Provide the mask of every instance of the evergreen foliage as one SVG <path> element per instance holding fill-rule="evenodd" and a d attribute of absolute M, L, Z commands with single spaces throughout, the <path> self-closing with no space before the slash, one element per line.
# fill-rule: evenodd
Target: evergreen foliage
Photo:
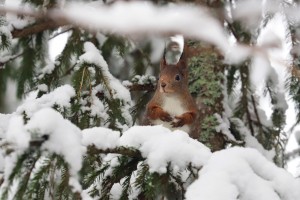
<path fill-rule="evenodd" d="M 64 26 L 18 37 L 13 37 L 13 32 L 17 29 L 2 15 L 0 22 L 0 111 L 4 114 L 7 103 L 5 99 L 8 93 L 7 89 L 10 80 L 16 87 L 16 97 L 24 100 L 28 94 L 36 94 L 34 99 L 42 101 L 42 106 L 51 107 L 81 130 L 97 127 L 104 127 L 117 131 L 122 135 L 128 128 L 143 123 L 143 110 L 151 94 L 154 90 L 159 67 L 159 60 L 153 59 L 155 41 L 150 40 L 136 41 L 128 36 L 121 36 L 100 31 L 96 33 L 73 26 Z M 99 149 L 94 145 L 89 145 L 83 155 L 83 161 L 78 176 L 79 184 L 84 192 L 80 193 L 73 180 L 72 168 L 64 156 L 49 150 L 45 144 L 50 139 L 48 134 L 41 136 L 42 133 L 31 133 L 37 137 L 29 142 L 29 146 L 20 150 L 4 138 L 0 138 L 0 151 L 14 163 L 8 177 L 0 176 L 0 199 L 83 199 L 85 192 L 94 199 L 113 199 L 113 190 L 120 188 L 119 199 L 184 199 L 187 188 L 198 176 L 200 169 L 190 164 L 185 170 L 175 170 L 170 161 L 165 173 L 154 172 L 150 170 L 146 158 L 139 149 L 131 147 L 122 147 Z M 227 63 L 217 48 L 202 41 L 186 39 L 189 50 L 189 82 L 190 90 L 199 107 L 201 125 L 199 141 L 214 151 L 236 146 L 253 147 L 249 140 L 256 142 L 262 152 L 268 155 L 274 152 L 272 159 L 278 166 L 283 167 L 286 161 L 284 156 L 285 146 L 289 136 L 286 132 L 285 97 L 279 86 L 275 71 L 264 84 L 264 95 L 269 97 L 271 106 L 270 123 L 266 122 L 263 110 L 260 106 L 260 96 L 257 96 L 257 89 L 251 81 L 251 71 L 254 59 L 250 57 L 238 64 Z M 241 21 L 223 18 L 221 22 L 228 34 L 244 45 L 253 46 L 257 43 L 259 33 L 275 15 L 268 14 L 262 18 L 261 24 L 253 30 L 246 29 Z M 286 88 L 294 102 L 297 116 L 297 125 L 300 121 L 300 111 L 299 56 L 295 52 L 292 59 L 293 71 L 286 81 Z M 59 86 L 70 84 L 74 90 L 75 95 L 70 95 L 69 104 L 52 103 L 42 99 L 56 91 Z M 49 42 L 65 31 L 68 36 L 66 45 L 53 62 L 49 57 Z M 57 0 L 23 0 L 21 5 L 30 5 L 45 12 L 60 5 Z M 299 45 L 298 26 L 290 21 L 289 28 L 293 47 Z M 233 12 L 235 1 L 218 1 L 218 8 L 227 9 Z M 25 125 L 32 119 L 32 115 L 25 109 L 14 113 L 23 117 Z M 20 29 L 28 28 L 40 22 L 23 15 L 17 18 L 29 20 L 27 25 Z M 200 3 L 212 10 L 217 6 L 209 3 Z M 153 1 L 162 6 L 166 1 Z M 91 59 L 90 51 L 98 60 Z M 220 127 L 225 123 L 228 127 Z"/>

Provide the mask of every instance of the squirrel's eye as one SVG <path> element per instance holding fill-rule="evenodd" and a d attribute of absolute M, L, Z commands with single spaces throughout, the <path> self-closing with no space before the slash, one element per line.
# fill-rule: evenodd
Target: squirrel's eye
<path fill-rule="evenodd" d="M 181 78 L 179 74 L 178 73 L 175 77 L 175 79 L 176 81 L 180 81 Z"/>

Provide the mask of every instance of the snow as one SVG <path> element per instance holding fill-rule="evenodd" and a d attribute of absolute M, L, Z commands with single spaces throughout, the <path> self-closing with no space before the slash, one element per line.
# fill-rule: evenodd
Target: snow
<path fill-rule="evenodd" d="M 107 81 L 103 85 L 103 86 L 108 88 L 104 94 L 109 96 L 110 98 L 117 99 L 121 100 L 122 109 L 122 115 L 126 120 L 127 124 L 131 125 L 133 124 L 131 115 L 129 111 L 131 106 L 132 106 L 131 96 L 129 90 L 117 79 L 109 72 L 108 65 L 101 54 L 101 52 L 97 49 L 93 43 L 89 42 L 85 42 L 84 45 L 84 51 L 85 53 L 80 56 L 79 59 L 78 63 L 81 64 L 87 63 L 89 64 L 93 64 L 100 68 L 101 71 L 103 75 Z M 120 124 L 119 128 L 123 130 L 125 130 L 129 128 L 126 124 L 122 125 Z"/>
<path fill-rule="evenodd" d="M 83 145 L 87 146 L 91 145 L 95 145 L 98 149 L 102 149 L 104 150 L 109 149 L 113 149 L 117 147 L 118 147 L 118 143 L 120 136 L 120 132 L 111 130 L 111 129 L 99 127 L 93 127 L 95 128 L 85 129 L 82 132 L 82 141 Z"/>
<path fill-rule="evenodd" d="M 277 200 L 295 200 L 300 198 L 300 192 L 299 188 L 300 184 L 299 180 L 295 179 L 287 172 L 283 169 L 278 167 L 274 164 L 266 160 L 257 150 L 244 148 L 240 148 L 236 147 L 214 153 L 199 173 L 199 177 L 188 189 L 186 195 L 186 200 L 198 199 L 221 200 L 246 199 L 251 200 L 264 200 L 268 199 Z"/>
<path fill-rule="evenodd" d="M 42 85 L 38 85 L 38 87 L 37 87 L 39 91 L 46 92 L 48 92 L 48 86 L 45 84 L 40 84 Z"/>
<path fill-rule="evenodd" d="M 222 132 L 222 134 L 224 134 L 229 140 L 237 142 L 236 141 L 236 140 L 230 131 L 230 122 L 226 115 L 225 116 L 225 112 L 223 114 L 224 116 L 223 117 L 216 113 L 214 116 L 215 116 L 219 124 L 215 128 L 217 132 Z"/>
<path fill-rule="evenodd" d="M 275 155 L 276 154 L 274 150 L 266 150 L 258 141 L 255 137 L 251 135 L 251 133 L 247 127 L 245 126 L 244 122 L 237 118 L 232 118 L 231 121 L 235 124 L 237 129 L 243 138 L 243 141 L 245 141 L 245 147 L 252 148 L 257 150 L 263 155 L 270 161 L 272 161 Z"/>
<path fill-rule="evenodd" d="M 84 54 L 80 56 L 78 64 L 86 63 L 93 64 L 100 68 L 107 80 L 110 94 L 112 98 L 121 100 L 121 111 L 129 124 L 115 123 L 126 132 L 121 133 L 104 127 L 97 127 L 81 130 L 56 111 L 48 107 L 57 106 L 59 111 L 64 108 L 70 108 L 70 101 L 76 94 L 74 88 L 68 85 L 64 85 L 37 99 L 27 98 L 23 105 L 19 106 L 16 113 L 9 115 L 0 114 L 0 138 L 3 138 L 20 152 L 29 147 L 30 139 L 40 138 L 46 135 L 50 137 L 42 145 L 42 149 L 62 155 L 70 166 L 71 174 L 69 183 L 77 192 L 82 190 L 78 180 L 78 173 L 82 166 L 82 161 L 87 146 L 91 145 L 104 150 L 122 147 L 134 148 L 140 151 L 151 172 L 166 173 L 169 166 L 172 172 L 184 172 L 189 164 L 198 169 L 202 168 L 199 173 L 199 178 L 187 189 L 186 199 L 194 199 L 225 200 L 240 199 L 255 200 L 276 199 L 293 200 L 300 199 L 299 180 L 293 178 L 284 170 L 275 166 L 271 161 L 275 154 L 274 150 L 269 151 L 265 150 L 240 119 L 231 119 L 241 134 L 247 148 L 232 148 L 213 153 L 201 143 L 188 137 L 186 133 L 178 130 L 172 131 L 161 126 L 136 126 L 128 128 L 133 123 L 129 111 L 131 104 L 131 95 L 124 85 L 128 86 L 132 84 L 128 82 L 122 83 L 110 74 L 108 65 L 98 49 L 90 42 L 85 42 L 84 47 Z M 284 111 L 288 108 L 285 99 L 283 82 L 279 76 L 283 74 L 272 69 L 271 65 L 281 60 L 272 56 L 268 50 L 284 50 L 281 36 L 269 29 L 262 32 L 256 46 L 252 48 L 235 43 L 231 44 L 228 36 L 224 31 L 222 25 L 204 9 L 187 6 L 182 6 L 173 5 L 158 7 L 146 2 L 117 2 L 110 6 L 94 3 L 88 6 L 76 3 L 66 4 L 63 0 L 60 5 L 69 20 L 79 25 L 96 31 L 100 30 L 133 36 L 141 34 L 166 33 L 175 32 L 196 38 L 213 44 L 220 48 L 226 55 L 226 61 L 230 63 L 238 63 L 249 57 L 253 57 L 251 76 L 252 83 L 258 83 L 267 78 L 271 78 L 276 85 L 278 103 L 274 106 Z M 264 5 L 259 1 L 241 1 L 237 3 L 233 18 L 241 20 L 245 20 L 249 28 L 258 27 L 257 19 L 262 17 Z M 87 100 L 82 100 L 82 111 L 90 111 L 92 117 L 100 117 L 105 121 L 109 118 L 106 105 L 95 95 L 100 91 L 104 92 L 102 84 L 91 89 L 91 107 L 86 106 Z M 233 113 L 228 106 L 228 97 L 224 95 L 226 99 L 224 103 L 225 111 L 222 115 L 216 115 L 219 125 L 216 130 L 221 131 L 231 140 L 236 141 L 230 132 L 229 119 Z M 21 28 L 33 22 L 26 18 L 22 19 L 7 13 L 11 28 Z M 6 176 L 10 173 L 16 160 L 16 153 L 5 157 L 4 166 L 0 165 L 0 170 L 4 167 Z M 108 154 L 103 161 L 109 163 L 111 169 L 119 164 L 117 154 Z M 50 60 L 45 67 L 41 69 L 41 77 L 52 72 L 55 66 Z M 153 83 L 154 78 L 145 76 L 135 77 L 138 84 Z M 122 181 L 112 187 L 112 198 L 119 198 Z M 19 6 L 20 0 L 6 1 L 5 5 Z M 170 39 L 178 42 L 182 52 L 183 45 L 181 36 Z M 97 39 L 102 45 L 107 38 L 103 35 L 97 34 Z M 49 91 L 45 84 L 37 86 L 40 91 Z M 8 29 L 0 27 L 0 33 L 8 33 Z M 95 74 L 95 69 L 89 66 L 88 70 L 91 74 Z M 24 125 L 23 112 L 28 119 L 28 123 Z M 84 198 L 91 199 L 87 193 L 81 192 Z M 132 174 L 130 182 L 134 183 L 136 174 Z M 130 195 L 132 199 L 137 196 L 138 191 Z M 155 60 L 160 56 L 158 52 L 151 60 Z M 183 180 L 187 179 L 188 173 L 183 173 Z M 58 18 L 62 13 L 56 10 Z M 268 121 L 262 118 L 264 126 Z M 106 175 L 113 171 L 107 170 Z M 298 140 L 300 134 L 296 133 Z"/>
<path fill-rule="evenodd" d="M 9 121 L 12 115 L 10 114 L 1 114 L 0 112 L 0 140 L 4 138 L 5 136 L 5 132 L 6 132 L 8 127 Z"/>
<path fill-rule="evenodd" d="M 251 68 L 249 69 L 251 70 L 250 73 L 251 83 L 258 87 L 259 86 L 263 83 L 265 83 L 266 79 L 270 73 L 271 69 L 271 65 L 266 55 L 258 54 L 252 58 Z"/>
<path fill-rule="evenodd" d="M 16 113 L 21 115 L 24 111 L 28 117 L 31 117 L 34 113 L 43 108 L 52 107 L 55 105 L 59 107 L 60 108 L 64 108 L 62 107 L 68 108 L 71 106 L 70 102 L 71 98 L 75 96 L 76 95 L 75 91 L 73 87 L 69 85 L 65 85 L 58 87 L 53 91 L 47 94 L 44 94 L 41 98 L 35 99 L 30 98 L 24 101 L 24 103 L 18 107 Z"/>
<path fill-rule="evenodd" d="M 165 57 L 166 61 L 167 64 L 171 64 L 176 65 L 178 62 L 182 54 L 184 47 L 184 39 L 182 35 L 174 35 L 176 36 L 171 36 L 167 42 L 166 43 L 166 53 Z"/>
<path fill-rule="evenodd" d="M 209 14 L 206 10 L 199 7 L 194 7 L 186 5 L 173 5 L 158 7 L 148 2 L 140 1 L 126 2 L 118 1 L 109 6 L 100 6 L 76 3 L 67 4 L 62 14 L 58 9 L 52 13 L 52 17 L 64 16 L 65 17 L 72 22 L 80 26 L 85 27 L 90 30 L 101 30 L 126 35 L 133 35 L 154 33 L 167 33 L 172 32 L 179 33 L 215 44 L 223 50 L 225 50 L 228 44 L 226 35 L 220 23 Z"/>
<path fill-rule="evenodd" d="M 80 129 L 78 128 L 69 121 L 64 119 L 60 113 L 51 108 L 44 108 L 35 113 L 29 121 L 25 127 L 34 137 L 40 138 L 48 134 L 49 138 L 43 143 L 42 148 L 46 149 L 50 151 L 64 156 L 66 161 L 70 164 L 71 168 L 70 169 L 71 175 L 76 175 L 81 168 L 82 163 L 82 157 L 85 152 L 85 148 L 82 146 L 81 141 L 82 137 Z"/>
<path fill-rule="evenodd" d="M 17 29 L 21 29 L 25 27 L 34 22 L 35 21 L 31 18 L 25 17 L 19 17 L 19 16 L 12 13 L 7 13 L 6 16 L 7 21 L 9 22 L 10 29 L 13 30 L 14 28 Z M 14 9 L 17 8 L 21 8 L 25 11 L 26 10 L 28 11 L 34 9 L 30 4 L 26 3 L 25 3 L 21 0 L 11 0 L 7 1 L 4 1 L 4 4 L 3 4 L 5 7 Z"/>
<path fill-rule="evenodd" d="M 29 146 L 29 142 L 31 138 L 30 134 L 25 130 L 24 125 L 24 121 L 22 116 L 14 116 L 10 119 L 6 135 L 6 139 L 8 143 L 18 147 L 20 149 L 27 149 Z"/>
<path fill-rule="evenodd" d="M 199 178 L 189 186 L 187 185 L 186 199 L 197 199 L 226 200 L 239 199 L 260 200 L 270 199 L 295 200 L 300 198 L 300 191 L 298 190 L 300 182 L 283 169 L 279 168 L 269 161 L 261 154 L 257 150 L 249 148 L 231 148 L 213 153 L 205 146 L 196 140 L 189 137 L 187 133 L 178 130 L 172 131 L 162 126 L 134 126 L 126 131 L 120 137 L 120 133 L 107 128 L 97 127 L 81 130 L 64 118 L 58 112 L 51 108 L 43 108 L 35 113 L 25 126 L 22 117 L 17 115 L 12 117 L 8 127 L 7 136 L 8 142 L 14 142 L 19 150 L 27 148 L 30 139 L 40 138 L 46 135 L 50 136 L 42 145 L 41 149 L 62 155 L 70 166 L 70 171 L 71 177 L 69 183 L 73 188 L 74 191 L 78 191 L 87 199 L 91 199 L 86 192 L 82 190 L 81 186 L 78 180 L 78 173 L 82 166 L 82 160 L 86 151 L 86 147 L 92 145 L 99 149 L 114 149 L 120 147 L 134 148 L 140 151 L 151 173 L 156 172 L 162 174 L 167 172 L 167 167 L 175 174 L 180 172 L 184 181 L 187 181 L 188 173 L 186 170 L 189 165 L 199 170 Z M 118 154 L 109 154 L 104 157 L 103 163 L 109 163 L 110 167 L 106 172 L 104 177 L 108 176 L 112 173 L 112 169 L 119 165 Z M 8 175 L 16 159 L 15 154 L 5 158 L 5 175 Z M 111 191 L 112 197 L 117 199 L 120 195 L 122 180 L 114 185 Z M 133 198 L 139 194 L 139 188 L 133 188 L 133 193 L 129 194 Z M 132 174 L 130 181 L 133 185 L 135 180 L 137 171 Z"/>
<path fill-rule="evenodd" d="M 146 162 L 149 166 L 149 171 L 151 172 L 166 173 L 167 167 L 169 163 L 172 168 L 178 168 L 182 170 L 184 169 L 191 163 L 192 166 L 199 168 L 206 163 L 207 159 L 210 157 L 211 153 L 207 147 L 195 140 L 190 138 L 187 133 L 182 131 L 176 130 L 172 132 L 168 129 L 161 126 L 135 126 L 124 132 L 120 140 L 120 145 L 122 146 L 135 148 L 141 151 L 143 157 L 147 158 Z"/>
<path fill-rule="evenodd" d="M 81 107 L 82 112 L 89 111 L 91 116 L 101 118 L 101 121 L 105 122 L 109 119 L 109 115 L 107 114 L 108 108 L 104 105 L 103 101 L 101 101 L 97 95 L 98 91 L 99 93 L 103 92 L 103 90 L 102 85 L 99 85 L 92 88 L 92 91 L 88 101 L 86 100 L 81 99 L 80 101 Z M 87 104 L 91 103 L 90 104 L 90 105 Z M 103 122 L 102 126 L 104 124 Z"/>
<path fill-rule="evenodd" d="M 124 83 L 123 81 L 123 85 L 128 86 L 132 85 L 132 83 L 134 83 L 142 85 L 147 84 L 155 84 L 157 80 L 156 80 L 155 76 L 147 75 L 136 75 L 132 78 L 132 82 L 131 84 L 129 81 L 129 83 L 125 81 Z"/>
<path fill-rule="evenodd" d="M 101 53 L 95 46 L 95 45 L 90 42 L 85 42 L 84 45 L 84 51 L 85 53 L 79 57 L 79 63 L 85 63 L 94 64 L 100 67 L 104 77 L 105 77 L 110 81 L 108 81 L 113 93 L 113 98 L 117 98 L 121 100 L 123 100 L 127 102 L 131 102 L 131 97 L 129 91 L 121 84 L 119 80 L 112 76 L 110 72 L 109 73 L 108 65 L 101 54 Z"/>
<path fill-rule="evenodd" d="M 45 78 L 43 77 L 47 74 L 51 74 L 54 69 L 55 69 L 55 65 L 52 61 L 48 60 L 46 61 L 46 65 L 45 67 L 41 69 L 41 74 L 39 75 L 39 79 Z"/>

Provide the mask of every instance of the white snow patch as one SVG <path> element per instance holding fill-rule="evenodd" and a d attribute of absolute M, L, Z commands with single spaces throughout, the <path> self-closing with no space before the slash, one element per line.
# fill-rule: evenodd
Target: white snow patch
<path fill-rule="evenodd" d="M 48 92 L 48 86 L 45 84 L 39 84 L 41 85 L 37 85 L 39 86 L 37 87 L 39 91 L 46 92 Z"/>
<path fill-rule="evenodd" d="M 278 167 L 273 163 L 265 159 L 260 153 L 253 149 L 241 148 L 231 148 L 214 153 L 199 173 L 199 177 L 188 189 L 186 195 L 187 200 L 199 199 L 220 200 L 246 199 L 251 200 L 293 200 L 300 199 L 300 184 L 299 180 L 295 179 L 287 172 L 283 169 Z"/>
<path fill-rule="evenodd" d="M 18 107 L 16 113 L 21 114 L 25 112 L 28 117 L 31 117 L 34 113 L 43 108 L 52 107 L 56 105 L 62 108 L 63 107 L 67 108 L 71 106 L 70 102 L 71 98 L 75 96 L 75 92 L 74 88 L 69 85 L 64 85 L 57 88 L 53 91 L 49 93 L 42 96 L 41 98 L 33 99 L 30 98 L 26 100 L 25 101 L 22 105 Z"/>
<path fill-rule="evenodd" d="M 30 139 L 31 139 L 30 133 L 27 132 L 24 127 L 24 121 L 22 116 L 13 116 L 10 120 L 6 134 L 6 138 L 7 142 L 15 146 L 19 149 L 24 149 L 28 148 Z"/>
<path fill-rule="evenodd" d="M 186 168 L 190 162 L 192 166 L 193 166 L 198 168 L 205 164 L 211 153 L 209 149 L 201 143 L 189 137 L 188 134 L 182 131 L 176 130 L 172 132 L 168 129 L 161 126 L 135 126 L 124 132 L 120 140 L 120 145 L 127 147 L 133 147 L 141 151 L 143 157 L 147 158 L 146 162 L 149 166 L 149 171 L 152 172 L 164 173 L 167 171 L 167 167 L 169 163 L 172 168 L 177 167 L 182 170 Z"/>
<path fill-rule="evenodd" d="M 118 1 L 110 6 L 94 6 L 86 4 L 72 3 L 67 5 L 62 14 L 58 11 L 54 12 L 53 16 L 64 15 L 69 20 L 79 25 L 92 30 L 102 30 L 127 35 L 136 34 L 159 33 L 174 32 L 179 33 L 213 43 L 225 51 L 228 46 L 227 36 L 220 23 L 209 14 L 206 10 L 199 7 L 194 7 L 187 5 L 182 5 L 156 6 L 148 2 L 140 1 L 126 2 Z"/>
<path fill-rule="evenodd" d="M 87 146 L 91 145 L 95 145 L 98 149 L 103 149 L 103 150 L 116 148 L 118 145 L 119 140 L 120 136 L 120 132 L 111 130 L 111 129 L 99 127 L 93 127 L 95 128 L 85 129 L 82 132 L 82 137 L 83 135 L 82 141 L 83 145 Z"/>
<path fill-rule="evenodd" d="M 77 177 L 77 174 L 81 168 L 82 164 L 83 155 L 86 149 L 81 143 L 82 137 L 80 129 L 74 125 L 69 121 L 63 118 L 61 114 L 51 108 L 43 108 L 34 114 L 26 126 L 26 130 L 31 133 L 33 138 L 38 137 L 39 138 L 45 135 L 49 135 L 49 139 L 43 143 L 42 148 L 61 155 L 63 156 L 70 166 L 70 172 L 72 176 Z"/>
<path fill-rule="evenodd" d="M 12 114 L 1 114 L 0 112 L 0 137 L 2 140 L 5 136 L 5 134 L 7 130 L 9 123 L 9 121 L 12 116 Z"/>

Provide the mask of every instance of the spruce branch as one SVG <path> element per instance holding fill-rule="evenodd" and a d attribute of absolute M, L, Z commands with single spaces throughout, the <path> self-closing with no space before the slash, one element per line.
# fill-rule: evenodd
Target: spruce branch
<path fill-rule="evenodd" d="M 257 120 L 260 131 L 263 132 L 262 128 L 262 124 L 258 113 L 257 107 L 254 96 L 255 95 L 251 94 L 251 99 L 253 106 L 254 110 Z"/>
<path fill-rule="evenodd" d="M 88 146 L 87 154 L 106 154 L 111 153 L 120 154 L 125 156 L 137 158 L 142 159 L 142 157 L 141 153 L 137 150 L 123 147 L 119 147 L 114 149 L 105 149 L 107 150 L 97 149 L 93 144 L 92 146 Z"/>
<path fill-rule="evenodd" d="M 35 23 L 23 29 L 14 29 L 12 32 L 12 36 L 15 38 L 20 38 L 25 37 L 42 32 L 48 30 L 56 29 L 57 28 L 61 26 L 65 25 L 65 22 L 56 20 L 46 19 L 47 20 L 42 20 Z"/>

